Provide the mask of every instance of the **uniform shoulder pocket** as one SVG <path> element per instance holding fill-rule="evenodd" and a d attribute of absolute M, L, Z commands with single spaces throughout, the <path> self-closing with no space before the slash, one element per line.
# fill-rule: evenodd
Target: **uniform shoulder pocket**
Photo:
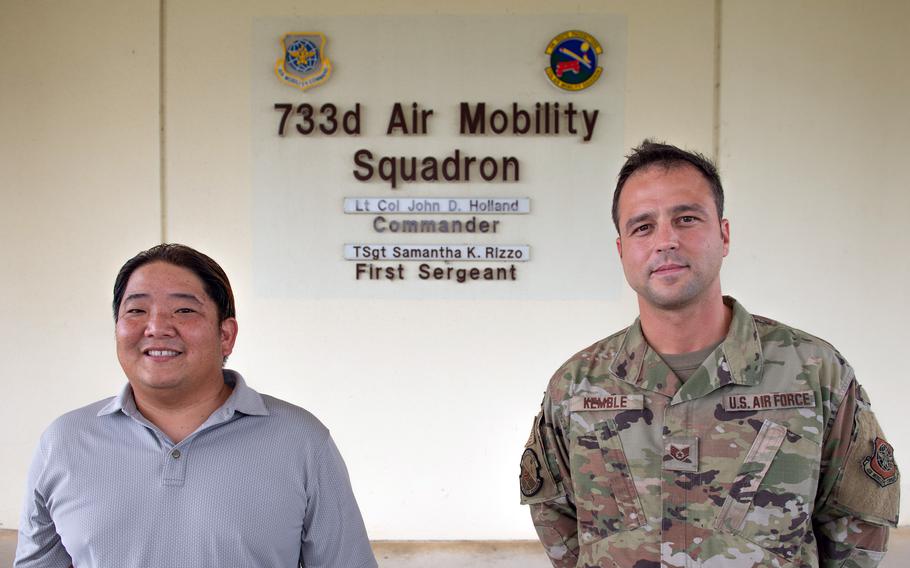
<path fill-rule="evenodd" d="M 855 417 L 855 435 L 850 442 L 850 447 L 847 453 L 840 482 L 836 485 L 833 496 L 836 506 L 846 509 L 865 521 L 880 525 L 896 526 L 898 519 L 899 493 L 899 472 L 894 458 L 892 445 L 888 444 L 874 415 L 871 411 L 858 408 Z"/>
<path fill-rule="evenodd" d="M 519 481 L 521 497 L 521 504 L 533 504 L 548 501 L 561 495 L 557 484 L 548 465 L 544 434 L 543 412 L 541 411 L 534 420 L 532 430 L 521 456 Z"/>

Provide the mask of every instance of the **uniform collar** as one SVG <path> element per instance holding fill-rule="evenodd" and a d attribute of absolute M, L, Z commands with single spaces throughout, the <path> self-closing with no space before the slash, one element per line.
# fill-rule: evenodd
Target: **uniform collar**
<path fill-rule="evenodd" d="M 726 338 L 706 359 L 698 370 L 684 383 L 673 372 L 647 342 L 643 334 L 639 318 L 627 330 L 622 344 L 610 367 L 611 374 L 642 389 L 651 390 L 672 398 L 674 403 L 701 397 L 727 384 L 752 385 L 760 383 L 763 360 L 757 329 L 752 317 L 741 304 L 731 297 L 725 296 L 723 302 L 732 308 L 733 316 Z"/>

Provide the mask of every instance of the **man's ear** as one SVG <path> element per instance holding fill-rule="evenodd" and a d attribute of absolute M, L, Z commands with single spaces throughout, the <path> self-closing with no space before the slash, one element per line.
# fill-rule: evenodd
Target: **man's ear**
<path fill-rule="evenodd" d="M 729 251 L 730 241 L 730 225 L 728 219 L 722 219 L 720 223 L 722 242 L 723 240 L 723 256 L 726 257 Z"/>
<path fill-rule="evenodd" d="M 232 352 L 238 331 L 238 327 L 237 320 L 233 317 L 224 319 L 220 324 L 221 338 L 221 346 L 222 356 L 225 357 L 229 356 Z"/>

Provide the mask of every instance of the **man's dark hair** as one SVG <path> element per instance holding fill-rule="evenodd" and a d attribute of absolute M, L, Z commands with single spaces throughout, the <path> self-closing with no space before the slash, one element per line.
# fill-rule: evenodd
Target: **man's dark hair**
<path fill-rule="evenodd" d="M 635 172 L 656 166 L 665 168 L 667 170 L 687 164 L 697 169 L 707 180 L 711 188 L 716 207 L 719 220 L 723 218 L 724 198 L 723 189 L 719 175 L 715 166 L 712 161 L 702 154 L 683 150 L 675 146 L 646 139 L 637 147 L 632 149 L 619 173 L 613 196 L 612 211 L 612 218 L 617 231 L 620 232 L 618 221 L 618 205 L 620 196 L 625 183 Z"/>
<path fill-rule="evenodd" d="M 154 262 L 165 262 L 191 271 L 202 281 L 205 292 L 215 303 L 218 309 L 219 321 L 235 317 L 235 308 L 233 292 L 228 278 L 222 268 L 210 257 L 186 245 L 164 243 L 141 252 L 130 259 L 122 266 L 116 277 L 113 292 L 113 311 L 115 323 L 118 319 L 118 313 L 128 281 L 134 271 L 144 265 Z"/>

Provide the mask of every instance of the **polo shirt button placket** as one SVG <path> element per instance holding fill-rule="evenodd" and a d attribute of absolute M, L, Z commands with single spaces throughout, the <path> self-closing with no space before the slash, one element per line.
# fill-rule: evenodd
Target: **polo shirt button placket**
<path fill-rule="evenodd" d="M 186 461 L 186 452 L 177 448 L 173 448 L 165 454 L 165 463 L 164 463 L 162 484 L 166 486 L 183 486 L 185 481 Z"/>

